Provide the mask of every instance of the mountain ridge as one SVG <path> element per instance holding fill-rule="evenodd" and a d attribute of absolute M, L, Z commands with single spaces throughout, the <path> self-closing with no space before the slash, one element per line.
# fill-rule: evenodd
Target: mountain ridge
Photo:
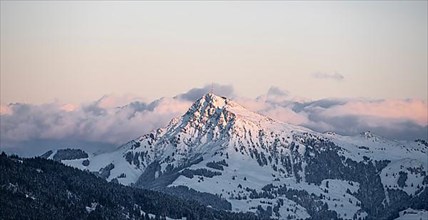
<path fill-rule="evenodd" d="M 250 111 L 229 99 L 208 93 L 196 101 L 183 116 L 173 119 L 166 127 L 157 129 L 123 145 L 116 151 L 83 159 L 67 160 L 62 162 L 81 169 L 87 169 L 100 175 L 111 181 L 115 181 L 125 185 L 158 190 L 185 197 L 192 197 L 206 205 L 233 211 L 250 211 L 262 216 L 282 219 L 289 218 L 344 218 L 391 218 L 406 208 L 411 208 L 428 210 L 428 205 L 423 205 L 428 193 L 427 160 L 428 145 L 423 142 L 404 142 L 388 140 L 367 132 L 351 137 L 328 133 L 322 134 L 306 128 L 276 121 L 265 116 Z M 210 204 L 203 200 L 208 194 L 214 195 Z M 400 204 L 406 200 L 409 204 Z"/>

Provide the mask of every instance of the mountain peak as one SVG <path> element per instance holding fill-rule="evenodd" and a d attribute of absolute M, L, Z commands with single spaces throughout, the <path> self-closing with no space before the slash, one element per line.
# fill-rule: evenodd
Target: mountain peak
<path fill-rule="evenodd" d="M 151 189 L 164 190 L 188 198 L 197 198 L 216 208 L 228 207 L 228 210 L 275 214 L 274 218 L 285 219 L 290 216 L 301 219 L 311 218 L 315 219 L 340 218 L 346 217 L 382 219 L 392 216 L 392 210 L 400 205 L 393 196 L 399 195 L 400 200 L 405 204 L 415 201 L 418 206 L 426 203 L 427 177 L 424 173 L 427 169 L 426 158 L 427 147 L 422 143 L 389 141 L 370 132 L 363 132 L 360 136 L 346 137 L 332 133 L 321 134 L 299 126 L 277 121 L 247 109 L 234 101 L 208 92 L 200 97 L 184 115 L 171 121 L 168 126 L 153 131 L 127 143 L 120 150 L 95 156 L 75 155 L 65 151 L 68 160 L 61 159 L 61 162 L 83 169 L 87 169 L 110 181 Z M 381 213 L 388 210 L 388 215 L 369 216 L 369 213 Z M 382 207 L 379 209 L 364 209 L 360 207 Z M 374 196 L 382 199 L 376 200 L 366 200 Z"/>
<path fill-rule="evenodd" d="M 207 103 L 209 103 L 214 106 L 217 107 L 222 107 L 227 104 L 229 100 L 225 97 L 219 96 L 215 94 L 210 92 L 210 93 L 205 94 L 200 100 L 202 100 Z"/>
<path fill-rule="evenodd" d="M 224 109 L 226 106 L 231 104 L 231 100 L 227 99 L 226 97 L 222 97 L 214 94 L 212 93 L 207 93 L 200 98 L 196 101 L 195 101 L 191 107 L 187 112 L 191 114 L 197 112 L 201 113 L 207 111 L 211 112 L 212 113 L 218 109 Z"/>
<path fill-rule="evenodd" d="M 227 98 L 216 95 L 212 93 L 207 93 L 200 98 L 194 103 L 183 117 L 183 119 L 186 123 L 190 121 L 194 122 L 198 121 L 197 125 L 198 124 L 205 124 L 209 121 L 213 122 L 221 118 L 225 118 L 224 114 L 228 114 L 226 109 L 231 106 L 231 101 Z"/>
<path fill-rule="evenodd" d="M 203 115 L 208 117 L 212 117 L 214 115 L 219 116 L 215 114 L 217 113 L 226 112 L 230 113 L 235 116 L 240 116 L 245 119 L 249 120 L 254 119 L 258 121 L 261 120 L 267 120 L 268 117 L 259 114 L 255 112 L 249 110 L 237 103 L 232 100 L 222 96 L 219 96 L 213 93 L 207 93 L 195 102 L 189 110 L 187 114 L 193 114 L 197 112 L 198 115 Z"/>

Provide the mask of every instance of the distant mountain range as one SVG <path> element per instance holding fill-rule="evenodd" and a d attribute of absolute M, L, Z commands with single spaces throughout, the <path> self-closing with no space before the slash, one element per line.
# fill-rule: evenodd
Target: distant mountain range
<path fill-rule="evenodd" d="M 127 143 L 112 152 L 95 155 L 90 155 L 83 151 L 70 149 L 50 151 L 41 156 L 58 161 L 83 170 L 87 170 L 109 181 L 144 189 L 150 189 L 197 201 L 201 204 L 220 210 L 226 210 L 234 212 L 252 212 L 261 218 L 290 219 L 383 219 L 406 218 L 412 216 L 428 217 L 428 145 L 425 140 L 407 141 L 388 140 L 370 132 L 364 132 L 356 136 L 343 136 L 333 133 L 318 133 L 306 128 L 276 121 L 248 110 L 232 100 L 209 93 L 197 100 L 183 116 L 172 120 L 165 128 L 160 128 Z"/>

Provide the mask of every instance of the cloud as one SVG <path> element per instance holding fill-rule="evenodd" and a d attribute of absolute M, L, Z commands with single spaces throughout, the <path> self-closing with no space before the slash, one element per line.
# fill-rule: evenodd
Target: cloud
<path fill-rule="evenodd" d="M 343 75 L 336 72 L 332 73 L 318 72 L 316 72 L 312 74 L 313 77 L 319 79 L 329 79 L 333 80 L 340 81 L 344 80 L 344 76 Z"/>
<path fill-rule="evenodd" d="M 274 87 L 270 87 L 267 93 L 267 95 L 273 96 L 284 97 L 288 96 L 288 91 L 285 90 L 278 87 L 272 86 Z"/>
<path fill-rule="evenodd" d="M 211 92 L 211 91 L 217 95 L 228 97 L 230 98 L 235 96 L 234 90 L 233 86 L 229 85 L 222 85 L 214 83 L 214 84 L 207 85 L 201 88 L 194 88 L 185 93 L 181 94 L 175 97 L 177 98 L 185 100 L 194 102 L 205 94 Z"/>
<path fill-rule="evenodd" d="M 23 153 L 29 156 L 40 154 L 47 149 L 69 147 L 78 147 L 95 151 L 100 149 L 112 149 L 132 139 L 168 124 L 170 120 L 185 113 L 194 101 L 211 90 L 211 84 L 200 88 L 195 88 L 171 98 L 167 97 L 148 102 L 144 98 L 132 96 L 119 96 L 107 95 L 95 101 L 78 105 L 56 102 L 39 105 L 34 105 L 18 103 L 0 107 L 0 150 L 6 150 Z M 362 99 L 324 99 L 312 101 L 303 101 L 290 96 L 289 92 L 278 87 L 272 87 L 265 93 L 256 98 L 247 98 L 236 95 L 232 86 L 214 84 L 215 93 L 231 98 L 245 107 L 280 121 L 307 127 L 319 132 L 332 131 L 344 135 L 355 135 L 368 130 L 389 138 L 413 140 L 417 138 L 428 139 L 428 109 L 426 101 L 414 99 L 399 100 L 395 99 L 376 100 Z"/>
<path fill-rule="evenodd" d="M 12 113 L 12 111 L 9 106 L 4 105 L 0 105 L 0 115 L 7 115 Z"/>
<path fill-rule="evenodd" d="M 277 120 L 307 127 L 319 132 L 332 131 L 344 135 L 356 135 L 364 131 L 372 131 L 387 138 L 413 140 L 417 138 L 427 139 L 428 109 L 426 101 L 414 99 L 405 99 L 401 100 L 393 99 L 378 100 L 362 99 L 324 99 L 312 101 L 301 101 L 292 97 L 286 92 L 276 92 L 277 97 L 270 99 L 267 98 L 271 92 L 276 90 L 269 89 L 267 94 L 259 96 L 257 99 L 237 98 L 237 101 L 246 107 Z"/>
<path fill-rule="evenodd" d="M 109 146 L 118 146 L 132 139 L 149 132 L 154 129 L 165 126 L 171 119 L 184 113 L 190 107 L 191 102 L 174 98 L 164 98 L 148 103 L 141 101 L 134 101 L 122 106 L 116 106 L 114 105 L 124 103 L 120 97 L 105 96 L 102 98 L 90 103 L 83 104 L 79 106 L 69 104 L 53 103 L 40 105 L 20 104 L 22 103 L 11 104 L 7 106 L 8 114 L 2 114 L 0 122 L 0 147 L 6 150 L 12 148 L 34 145 L 26 150 L 34 152 L 29 156 L 33 156 L 42 153 L 46 148 L 45 144 L 50 143 L 56 143 L 49 148 L 75 147 L 88 148 L 88 145 L 96 145 L 104 147 Z M 137 99 L 130 99 L 126 98 L 127 101 Z M 69 146 L 71 142 L 75 146 Z"/>
<path fill-rule="evenodd" d="M 285 90 L 278 87 L 273 86 L 268 89 L 267 94 L 257 97 L 257 100 L 262 101 L 276 103 L 287 101 L 289 98 L 288 96 L 289 92 Z"/>
<path fill-rule="evenodd" d="M 106 95 L 101 98 L 95 102 L 97 106 L 101 107 L 102 108 L 112 108 L 129 104 L 129 103 L 134 102 L 142 101 L 145 99 L 144 98 L 128 94 L 120 96 L 112 95 Z"/>
<path fill-rule="evenodd" d="M 427 125 L 423 126 L 409 120 L 402 119 L 401 120 L 387 119 L 370 116 L 347 115 L 325 118 L 319 115 L 311 115 L 311 120 L 303 125 L 307 127 L 320 132 L 333 131 L 342 135 L 356 135 L 364 131 L 371 131 L 376 134 L 392 139 L 401 140 L 414 140 L 420 138 L 427 139 L 428 129 Z"/>
<path fill-rule="evenodd" d="M 417 138 L 427 139 L 428 130 L 427 129 L 428 122 L 427 115 L 428 110 L 426 102 L 421 100 L 372 100 L 350 99 L 325 99 L 312 102 L 302 103 L 295 103 L 284 108 L 292 108 L 298 115 L 306 117 L 306 120 L 299 124 L 320 132 L 331 131 L 344 135 L 355 135 L 361 132 L 369 130 L 387 138 L 413 140 Z"/>
<path fill-rule="evenodd" d="M 335 117 L 343 115 L 370 116 L 377 118 L 382 118 L 386 120 L 408 120 L 423 126 L 428 123 L 427 103 L 423 101 L 419 100 L 412 100 L 377 100 L 373 101 L 369 100 L 368 101 L 362 100 L 353 100 L 341 105 L 333 106 L 322 113 L 327 117 Z"/>

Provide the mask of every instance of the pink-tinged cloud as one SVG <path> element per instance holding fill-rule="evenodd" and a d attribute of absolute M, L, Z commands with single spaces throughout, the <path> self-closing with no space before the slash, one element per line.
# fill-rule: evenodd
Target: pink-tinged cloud
<path fill-rule="evenodd" d="M 304 114 L 299 114 L 287 108 L 275 108 L 271 109 L 268 109 L 263 111 L 264 114 L 276 120 L 289 123 L 292 124 L 298 125 L 302 125 L 309 122 L 308 117 Z"/>
<path fill-rule="evenodd" d="M 0 126 L 1 132 L 1 137 L 3 141 L 27 141 L 35 139 L 75 139 L 89 141 L 95 141 L 114 144 L 120 144 L 128 141 L 152 130 L 166 125 L 171 119 L 184 113 L 190 106 L 192 102 L 171 98 L 163 98 L 147 104 L 142 102 L 134 101 L 123 106 L 117 106 L 113 103 L 125 103 L 129 100 L 136 100 L 127 98 L 123 101 L 116 97 L 112 97 L 104 96 L 103 98 L 94 102 L 78 106 L 69 104 L 50 103 L 41 105 L 13 104 L 3 109 L 9 113 L 2 115 Z"/>
<path fill-rule="evenodd" d="M 61 110 L 68 112 L 70 112 L 75 111 L 78 107 L 77 105 L 71 104 L 65 104 L 61 106 L 60 109 Z"/>
<path fill-rule="evenodd" d="M 142 97 L 137 96 L 129 94 L 125 94 L 127 95 L 116 96 L 118 95 L 106 95 L 97 101 L 97 106 L 98 106 L 102 108 L 112 108 L 126 105 L 132 102 L 139 101 L 144 101 L 146 100 Z"/>
<path fill-rule="evenodd" d="M 189 101 L 169 98 L 164 98 L 159 101 L 157 106 L 154 108 L 153 112 L 155 112 L 158 114 L 168 114 L 175 115 L 183 113 L 187 111 L 189 109 L 192 104 L 193 103 Z"/>
<path fill-rule="evenodd" d="M 386 120 L 386 119 L 401 120 L 409 120 L 418 124 L 424 126 L 428 124 L 428 109 L 427 102 L 420 100 L 391 100 L 369 101 L 350 101 L 343 105 L 338 105 L 331 108 L 325 109 L 321 114 L 328 117 L 335 117 L 347 115 L 362 116 L 367 116 L 374 117 Z"/>
<path fill-rule="evenodd" d="M 241 98 L 237 98 L 236 101 L 243 106 L 248 109 L 252 111 L 257 112 L 278 121 L 286 122 L 291 124 L 300 125 L 304 124 L 308 122 L 307 115 L 304 113 L 297 113 L 292 110 L 290 106 L 285 106 L 277 104 L 276 102 L 280 103 L 284 103 L 284 98 L 277 97 L 268 99 L 266 95 L 264 95 L 257 98 L 258 99 Z"/>
<path fill-rule="evenodd" d="M 5 105 L 0 105 L 0 115 L 3 115 L 12 114 L 12 111 L 10 107 Z"/>
<path fill-rule="evenodd" d="M 0 107 L 0 147 L 4 147 L 11 143 L 15 146 L 21 146 L 25 142 L 29 146 L 41 147 L 38 145 L 31 145 L 38 140 L 49 140 L 62 141 L 71 140 L 75 143 L 102 143 L 117 146 L 146 133 L 166 125 L 174 118 L 183 115 L 195 100 L 208 91 L 210 86 L 197 88 L 171 98 L 163 98 L 150 102 L 144 102 L 142 98 L 129 96 L 105 96 L 96 101 L 79 105 L 65 104 L 57 102 L 42 105 L 12 104 Z M 250 110 L 260 113 L 276 120 L 307 127 L 319 132 L 332 131 L 344 135 L 354 135 L 364 131 L 371 130 L 378 134 L 389 138 L 413 140 L 417 138 L 427 139 L 428 125 L 426 100 L 381 100 L 343 99 L 339 100 L 331 99 L 325 99 L 313 101 L 303 101 L 289 96 L 287 91 L 276 88 L 270 89 L 267 93 L 254 99 L 241 97 L 234 94 L 233 87 L 218 85 L 217 89 L 222 91 L 222 95 L 229 97 Z"/>
<path fill-rule="evenodd" d="M 369 130 L 389 138 L 412 140 L 419 138 L 428 139 L 428 124 L 427 119 L 428 111 L 426 101 L 414 99 L 400 100 L 383 100 L 355 99 L 325 99 L 310 101 L 301 98 L 289 97 L 288 93 L 284 92 L 275 92 L 273 96 L 268 94 L 272 91 L 276 91 L 279 89 L 270 89 L 266 95 L 261 95 L 257 99 L 237 98 L 237 101 L 249 109 L 261 113 L 274 119 L 293 124 L 304 126 L 320 132 L 331 131 L 344 135 L 355 135 L 361 132 Z"/>

